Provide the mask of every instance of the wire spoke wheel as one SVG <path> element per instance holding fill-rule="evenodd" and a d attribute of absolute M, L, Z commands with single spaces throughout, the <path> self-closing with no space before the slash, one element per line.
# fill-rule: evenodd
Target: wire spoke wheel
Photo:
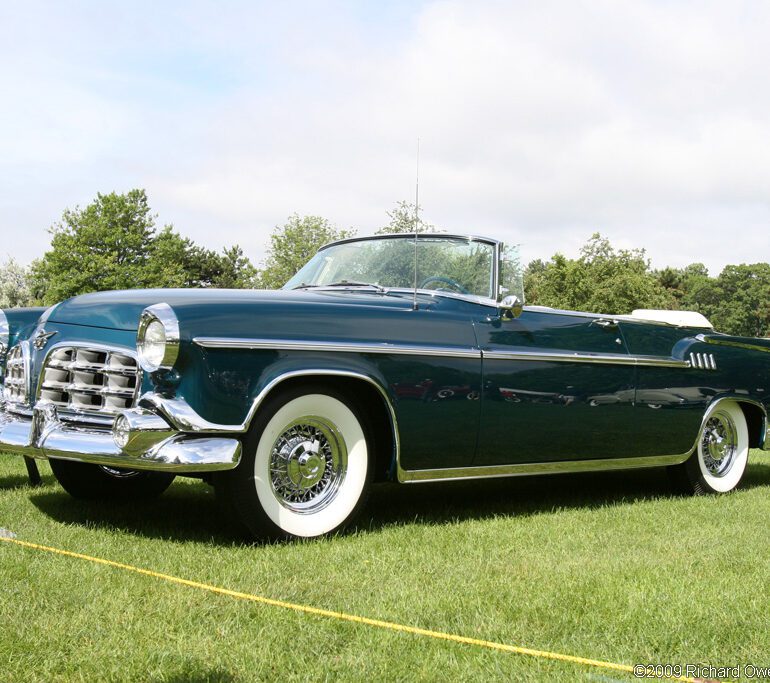
<path fill-rule="evenodd" d="M 344 440 L 340 436 L 338 428 L 331 422 L 318 417 L 306 417 L 294 421 L 285 427 L 273 446 L 270 461 L 270 481 L 276 497 L 284 507 L 301 514 L 313 513 L 322 509 L 333 500 L 344 479 L 347 469 L 347 452 Z"/>
<path fill-rule="evenodd" d="M 277 539 L 318 537 L 341 530 L 356 516 L 363 505 L 373 474 L 369 461 L 371 452 L 367 416 L 361 412 L 349 395 L 323 385 L 301 384 L 276 393 L 262 406 L 245 439 L 242 460 L 237 468 L 220 474 L 215 480 L 217 491 L 243 526 L 255 537 Z"/>
<path fill-rule="evenodd" d="M 747 465 L 749 449 L 749 435 L 746 417 L 739 403 L 730 399 L 721 399 L 712 404 L 705 413 L 694 451 L 686 461 L 678 465 L 669 467 L 668 471 L 675 489 L 684 493 L 704 494 L 709 493 L 726 493 L 735 489 L 740 483 Z"/>
<path fill-rule="evenodd" d="M 738 444 L 737 429 L 736 425 L 730 414 L 725 411 L 717 410 L 709 418 L 703 428 L 701 440 L 701 451 L 703 455 L 703 464 L 711 475 L 717 477 L 723 477 L 728 473 L 735 459 Z"/>

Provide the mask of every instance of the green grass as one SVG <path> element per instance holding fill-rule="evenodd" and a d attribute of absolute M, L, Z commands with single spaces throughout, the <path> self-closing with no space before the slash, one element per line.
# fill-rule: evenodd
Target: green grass
<path fill-rule="evenodd" d="M 647 471 L 376 488 L 358 526 L 346 535 L 314 542 L 251 546 L 235 535 L 219 511 L 209 486 L 180 479 L 157 501 L 138 504 L 87 504 L 70 499 L 58 486 L 43 463 L 44 487 L 29 489 L 22 459 L 0 455 L 0 525 L 24 540 L 72 550 L 249 593 L 484 639 L 630 664 L 639 662 L 767 665 L 770 570 L 770 455 L 753 452 L 743 487 L 733 495 L 693 498 L 671 496 L 663 471 Z M 427 639 L 236 600 L 81 561 L 0 543 L 0 680 L 233 681 L 268 680 L 634 680 L 623 674 Z"/>

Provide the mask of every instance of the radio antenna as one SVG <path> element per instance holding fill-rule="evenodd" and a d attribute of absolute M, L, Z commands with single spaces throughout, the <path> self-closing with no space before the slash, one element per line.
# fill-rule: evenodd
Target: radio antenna
<path fill-rule="evenodd" d="M 418 249 L 417 244 L 419 220 L 419 163 L 420 141 L 418 136 L 417 141 L 416 178 L 415 197 L 414 220 L 414 280 L 413 303 L 413 310 L 418 310 L 417 299 L 418 258 Z"/>

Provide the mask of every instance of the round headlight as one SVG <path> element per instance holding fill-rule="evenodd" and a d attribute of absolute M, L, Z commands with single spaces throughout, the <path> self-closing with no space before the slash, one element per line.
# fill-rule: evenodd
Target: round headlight
<path fill-rule="evenodd" d="M 148 307 L 142 312 L 137 333 L 137 349 L 140 366 L 150 373 L 160 369 L 168 369 L 172 368 L 177 357 L 179 349 L 179 324 L 174 312 L 168 304 L 162 303 Z"/>

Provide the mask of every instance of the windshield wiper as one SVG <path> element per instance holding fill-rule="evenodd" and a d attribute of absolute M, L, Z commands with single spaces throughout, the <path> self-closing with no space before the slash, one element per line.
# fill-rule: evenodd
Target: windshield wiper
<path fill-rule="evenodd" d="M 374 289 L 379 292 L 385 292 L 386 288 L 380 285 L 371 283 L 343 280 L 342 280 L 341 281 L 320 285 L 310 285 L 303 283 L 293 288 L 294 289 L 305 289 L 331 287 L 369 287 Z"/>

